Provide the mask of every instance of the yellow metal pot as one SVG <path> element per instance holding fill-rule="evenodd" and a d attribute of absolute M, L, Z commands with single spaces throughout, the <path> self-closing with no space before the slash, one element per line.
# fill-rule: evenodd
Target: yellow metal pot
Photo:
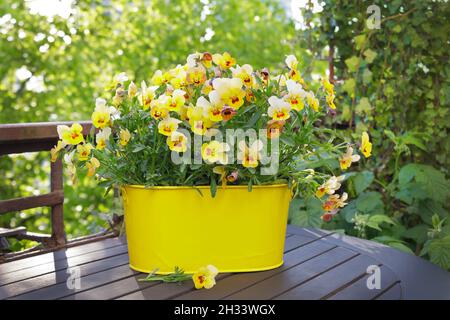
<path fill-rule="evenodd" d="M 135 270 L 148 273 L 158 268 L 159 275 L 173 272 L 175 266 L 179 266 L 187 273 L 194 273 L 199 267 L 211 264 L 217 267 L 220 272 L 241 272 L 267 270 L 279 267 L 283 262 L 283 251 L 289 203 L 291 198 L 291 192 L 287 185 L 254 186 L 250 193 L 245 186 L 232 186 L 218 187 L 215 198 L 211 197 L 209 187 L 156 187 L 146 188 L 142 186 L 129 185 L 122 188 L 122 195 L 124 200 L 126 232 L 130 259 L 130 267 Z"/>

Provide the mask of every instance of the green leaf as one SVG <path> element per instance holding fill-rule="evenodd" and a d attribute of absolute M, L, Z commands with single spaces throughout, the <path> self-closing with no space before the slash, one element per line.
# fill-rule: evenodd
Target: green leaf
<path fill-rule="evenodd" d="M 136 153 L 146 148 L 146 146 L 141 144 L 137 144 L 133 150 L 131 151 L 134 153 Z"/>
<path fill-rule="evenodd" d="M 367 85 L 368 84 L 372 81 L 372 72 L 367 68 L 365 68 L 362 76 L 363 82 L 363 83 Z"/>
<path fill-rule="evenodd" d="M 365 59 L 367 63 L 372 63 L 376 57 L 377 55 L 378 54 L 374 51 L 370 49 L 367 49 L 364 53 Z"/>
<path fill-rule="evenodd" d="M 391 224 L 395 224 L 395 220 L 394 222 L 389 216 L 380 214 L 378 214 L 370 216 L 368 221 L 370 222 L 374 222 L 375 223 L 380 224 L 384 222 L 385 223 Z"/>
<path fill-rule="evenodd" d="M 313 227 L 317 228 L 321 226 L 322 223 L 321 216 L 323 213 L 322 206 L 320 200 L 316 199 L 314 196 L 306 200 L 296 199 L 292 201 L 290 206 L 289 217 L 290 223 L 300 226 L 305 227 Z"/>
<path fill-rule="evenodd" d="M 292 137 L 281 135 L 280 138 L 280 140 L 284 143 L 289 146 L 294 146 L 296 145 L 294 139 Z"/>
<path fill-rule="evenodd" d="M 373 172 L 369 171 L 363 171 L 361 172 L 356 174 L 348 180 L 352 181 L 351 182 L 353 186 L 354 190 L 357 195 L 361 193 L 369 187 L 372 183 L 374 179 L 374 175 Z"/>
<path fill-rule="evenodd" d="M 363 192 L 358 198 L 356 202 L 356 207 L 358 211 L 364 214 L 368 214 L 383 213 L 384 211 L 384 205 L 382 199 L 382 195 L 378 192 L 373 191 L 369 192 Z"/>
<path fill-rule="evenodd" d="M 214 175 L 211 175 L 211 179 L 209 180 L 211 180 L 210 187 L 211 197 L 214 198 L 216 194 L 217 188 L 217 186 L 216 181 Z"/>
<path fill-rule="evenodd" d="M 364 98 L 361 98 L 358 104 L 355 109 L 356 113 L 361 115 L 364 114 L 370 114 L 371 112 L 372 107 L 368 98 L 366 97 L 362 97 Z"/>
<path fill-rule="evenodd" d="M 419 224 L 405 231 L 402 235 L 404 238 L 411 239 L 415 241 L 420 244 L 423 244 L 428 239 L 427 234 L 429 227 L 425 224 Z"/>
<path fill-rule="evenodd" d="M 429 240 L 425 245 L 420 255 L 428 254 L 430 258 L 430 261 L 440 266 L 445 269 L 450 270 L 450 236 L 445 236 L 444 238 L 438 239 Z"/>
<path fill-rule="evenodd" d="M 351 57 L 345 60 L 345 64 L 347 65 L 349 71 L 352 72 L 356 72 L 359 67 L 360 61 L 360 60 L 358 57 L 354 56 Z"/>
<path fill-rule="evenodd" d="M 354 93 L 355 88 L 356 84 L 356 83 L 355 79 L 351 78 L 350 78 L 346 80 L 342 86 L 342 90 L 343 90 L 348 93 L 348 94 L 352 96 Z"/>
<path fill-rule="evenodd" d="M 366 35 L 365 34 L 361 34 L 355 37 L 354 38 L 355 43 L 356 45 L 356 49 L 360 50 L 366 39 Z"/>
<path fill-rule="evenodd" d="M 345 220 L 349 223 L 352 223 L 352 220 L 356 213 L 358 212 L 356 206 L 357 201 L 355 200 L 350 202 L 345 206 L 345 207 L 340 210 L 339 214 L 343 216 Z"/>

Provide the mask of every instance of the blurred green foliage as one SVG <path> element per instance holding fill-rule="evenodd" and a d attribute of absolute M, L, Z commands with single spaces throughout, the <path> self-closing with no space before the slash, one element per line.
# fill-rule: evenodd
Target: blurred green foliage
<path fill-rule="evenodd" d="M 338 85 L 338 115 L 331 125 L 340 129 L 338 134 L 350 138 L 357 138 L 362 131 L 368 131 L 374 143 L 373 156 L 368 161 L 362 162 L 347 173 L 345 187 L 351 197 L 349 203 L 331 224 L 324 225 L 317 219 L 320 215 L 314 202 L 298 202 L 291 211 L 291 221 L 298 224 L 333 229 L 342 229 L 348 234 L 375 240 L 411 253 L 424 256 L 450 271 L 450 227 L 449 210 L 450 184 L 448 178 L 450 161 L 449 116 L 449 44 L 448 40 L 450 7 L 446 1 L 395 0 L 391 1 L 338 1 L 324 0 L 323 12 L 317 13 L 307 7 L 302 10 L 307 27 L 302 43 L 312 51 L 316 57 L 329 54 L 331 46 L 334 51 L 333 61 Z M 366 9 L 372 5 L 380 9 L 380 29 L 370 29 L 366 22 L 377 13 Z"/>

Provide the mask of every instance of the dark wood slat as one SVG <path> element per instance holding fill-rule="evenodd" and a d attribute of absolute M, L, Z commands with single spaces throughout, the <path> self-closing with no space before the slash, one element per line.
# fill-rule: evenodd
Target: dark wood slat
<path fill-rule="evenodd" d="M 39 255 L 16 261 L 0 264 L 0 276 L 7 273 L 16 271 L 47 263 L 53 263 L 59 260 L 74 257 L 80 255 L 88 254 L 92 252 L 102 250 L 113 247 L 123 245 L 124 243 L 122 239 L 116 238 L 110 238 L 104 240 L 83 245 L 79 246 L 71 247 L 67 249 Z"/>
<path fill-rule="evenodd" d="M 380 289 L 368 289 L 367 285 L 367 281 L 370 274 L 366 274 L 364 277 L 353 283 L 343 288 L 338 289 L 336 293 L 326 297 L 326 299 L 333 300 L 353 300 L 372 299 L 383 292 L 385 290 L 389 288 L 398 281 L 397 277 L 390 269 L 385 266 L 380 266 L 380 273 L 381 276 L 380 281 Z"/>
<path fill-rule="evenodd" d="M 56 299 L 64 299 L 68 297 L 73 297 L 74 293 L 76 297 L 84 291 L 94 288 L 104 288 L 111 283 L 116 283 L 120 280 L 132 277 L 139 273 L 129 268 L 128 262 L 126 264 L 111 268 L 95 273 L 80 278 L 80 289 L 75 288 L 69 289 L 66 283 L 61 283 L 47 287 L 38 290 L 13 297 L 12 300 L 22 300 L 37 299 L 41 300 Z M 102 299 L 100 296 L 95 299 Z"/>
<path fill-rule="evenodd" d="M 145 274 L 139 273 L 130 269 L 129 266 L 125 266 L 128 270 L 129 276 L 119 276 L 116 272 L 109 277 L 114 281 L 105 281 L 104 279 L 102 285 L 86 291 L 82 291 L 62 298 L 64 300 L 102 300 L 113 299 L 127 294 L 131 292 L 142 290 L 148 287 L 157 285 L 157 282 L 142 282 L 138 279 L 145 278 Z M 102 273 L 108 273 L 109 270 Z M 127 270 L 123 273 L 126 274 Z"/>
<path fill-rule="evenodd" d="M 13 143 L 0 143 L 0 156 L 4 155 L 13 154 L 18 154 L 26 152 L 32 152 L 49 151 L 57 143 L 57 139 L 51 139 L 53 140 L 31 141 L 26 141 L 22 142 L 18 141 Z"/>
<path fill-rule="evenodd" d="M 380 295 L 376 297 L 376 300 L 398 300 L 402 299 L 402 288 L 400 283 L 397 283 L 387 290 Z"/>
<path fill-rule="evenodd" d="M 219 299 L 231 294 L 239 290 L 250 286 L 258 282 L 262 281 L 302 263 L 334 248 L 335 247 L 319 240 L 293 250 L 285 254 L 284 259 L 284 264 L 279 268 L 271 270 L 251 273 L 240 273 L 233 275 L 218 282 L 214 289 L 207 292 L 203 290 L 194 291 L 178 297 L 176 299 Z"/>
<path fill-rule="evenodd" d="M 65 125 L 70 126 L 75 122 L 42 122 L 40 123 L 28 123 L 6 124 L 0 124 L 0 144 L 8 142 L 15 143 L 18 141 L 32 141 L 41 140 L 58 139 L 58 134 L 56 129 L 58 125 Z M 79 121 L 78 123 L 82 125 L 83 129 L 83 134 L 86 135 L 88 134 L 92 126 L 91 121 Z"/>
<path fill-rule="evenodd" d="M 267 279 L 267 280 L 259 282 L 245 289 L 228 296 L 224 299 L 238 300 L 245 299 L 271 299 L 295 286 L 305 282 L 312 278 L 349 259 L 355 257 L 358 253 L 342 248 L 337 247 L 331 250 L 330 250 L 303 263 L 299 264 L 292 268 Z"/>
<path fill-rule="evenodd" d="M 339 246 L 346 247 L 372 257 L 395 272 L 399 278 L 402 288 L 402 299 L 450 299 L 450 276 L 449 272 L 430 262 L 424 259 L 385 245 L 372 241 L 357 238 L 339 234 L 334 234 L 324 239 L 331 243 Z"/>
<path fill-rule="evenodd" d="M 35 277 L 43 274 L 50 273 L 60 270 L 66 269 L 67 267 L 71 267 L 91 262 L 97 260 L 105 259 L 111 256 L 122 254 L 127 252 L 127 248 L 125 245 L 121 245 L 103 250 L 93 252 L 89 254 L 81 255 L 66 259 L 62 259 L 49 263 L 42 264 L 37 266 L 13 272 L 8 273 L 0 276 L 0 287 L 7 284 Z"/>
<path fill-rule="evenodd" d="M 0 201 L 0 214 L 16 211 L 45 206 L 53 206 L 58 204 L 62 204 L 64 200 L 64 196 L 63 191 L 59 190 L 47 194 L 35 196 L 5 200 Z"/>
<path fill-rule="evenodd" d="M 8 237 L 26 233 L 26 228 L 24 227 L 19 227 L 17 228 L 10 229 L 4 228 L 0 228 L 0 237 Z"/>
<path fill-rule="evenodd" d="M 172 298 L 183 294 L 192 291 L 196 290 L 194 287 L 193 282 L 189 281 L 181 283 L 158 283 L 154 286 L 151 286 L 142 290 L 136 291 L 116 298 L 114 299 L 121 300 L 159 300 Z M 219 283 L 224 279 L 230 276 L 231 274 L 224 273 L 226 274 L 220 274 L 216 277 L 216 281 Z M 139 277 L 142 278 L 143 274 Z"/>
<path fill-rule="evenodd" d="M 318 238 L 314 238 L 296 235 L 291 235 L 290 237 L 286 238 L 285 242 L 284 251 L 287 252 L 306 244 L 314 241 Z"/>
<path fill-rule="evenodd" d="M 362 255 L 358 255 L 352 259 L 338 265 L 333 268 L 306 282 L 295 287 L 276 297 L 276 299 L 301 300 L 305 299 L 312 300 L 321 299 L 330 293 L 364 275 L 368 266 L 378 264 L 378 262 L 368 256 Z"/>
<path fill-rule="evenodd" d="M 61 283 L 65 284 L 70 275 L 69 268 L 31 278 L 0 287 L 0 299 L 6 299 L 26 293 L 30 294 L 27 296 L 23 296 L 20 298 L 33 297 L 38 297 L 42 295 L 48 297 L 50 296 L 49 291 L 56 292 L 60 289 L 51 288 L 47 288 Z M 88 275 L 104 271 L 118 266 L 127 265 L 129 261 L 127 253 L 95 261 L 79 266 L 80 276 L 85 277 Z M 86 278 L 81 278 L 84 284 Z M 55 299 L 60 296 L 54 295 Z M 35 292 L 31 294 L 34 290 Z"/>

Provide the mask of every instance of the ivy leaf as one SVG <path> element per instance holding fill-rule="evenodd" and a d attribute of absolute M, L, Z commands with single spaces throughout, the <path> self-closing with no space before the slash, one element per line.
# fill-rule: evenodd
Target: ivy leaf
<path fill-rule="evenodd" d="M 354 39 L 356 45 L 356 49 L 361 49 L 366 39 L 366 35 L 365 34 L 361 34 L 361 35 L 356 36 Z"/>
<path fill-rule="evenodd" d="M 368 69 L 370 68 L 365 68 L 362 76 L 363 82 L 363 83 L 367 85 L 368 84 L 372 81 L 372 72 Z"/>
<path fill-rule="evenodd" d="M 356 113 L 361 115 L 364 114 L 370 114 L 371 112 L 372 107 L 367 97 L 362 97 L 364 98 L 361 98 L 358 104 L 355 109 Z"/>
<path fill-rule="evenodd" d="M 345 81 L 343 85 L 342 84 L 342 89 L 346 92 L 351 96 L 353 96 L 356 84 L 355 79 L 351 78 L 346 80 Z"/>
<path fill-rule="evenodd" d="M 377 55 L 378 54 L 374 51 L 370 49 L 368 49 L 362 54 L 364 54 L 366 62 L 368 63 L 372 63 L 376 57 Z"/>
<path fill-rule="evenodd" d="M 353 56 L 352 57 L 345 60 L 345 64 L 347 65 L 349 71 L 352 72 L 356 72 L 359 67 L 360 61 L 359 57 Z"/>

